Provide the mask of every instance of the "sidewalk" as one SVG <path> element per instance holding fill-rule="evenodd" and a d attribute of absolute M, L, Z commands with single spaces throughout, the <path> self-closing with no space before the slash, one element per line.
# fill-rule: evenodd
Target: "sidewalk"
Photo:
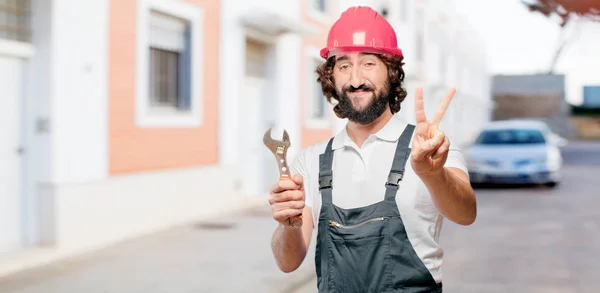
<path fill-rule="evenodd" d="M 313 276 L 310 280 L 306 282 L 300 287 L 290 292 L 291 293 L 317 293 L 317 281 L 316 276 Z"/>
<path fill-rule="evenodd" d="M 265 201 L 264 206 L 233 215 L 225 215 L 210 222 L 194 223 L 130 241 L 76 258 L 29 270 L 0 279 L 0 293 L 56 293 L 137 292 L 152 293 L 193 292 L 228 293 L 232 292 L 265 293 L 309 293 L 317 291 L 305 286 L 315 278 L 314 267 L 314 242 L 303 265 L 293 273 L 286 274 L 278 270 L 270 251 L 270 238 L 276 224 L 271 217 L 270 210 Z"/>

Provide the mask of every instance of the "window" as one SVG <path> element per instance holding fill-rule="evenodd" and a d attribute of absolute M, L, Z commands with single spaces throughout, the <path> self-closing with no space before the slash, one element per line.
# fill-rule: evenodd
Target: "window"
<path fill-rule="evenodd" d="M 326 105 L 327 101 L 323 93 L 321 85 L 317 80 L 318 76 L 316 72 L 315 73 L 313 69 L 312 79 L 311 77 L 312 85 L 312 94 L 311 96 L 313 100 L 311 110 L 311 118 L 321 120 L 326 118 Z M 316 69 L 321 63 L 314 60 L 312 68 Z"/>
<path fill-rule="evenodd" d="M 30 21 L 30 11 L 31 5 L 30 0 L 0 0 L 0 39 L 4 39 L 22 42 L 31 42 L 31 34 L 30 30 L 31 26 Z"/>
<path fill-rule="evenodd" d="M 189 111 L 190 101 L 189 91 L 190 87 L 190 53 L 189 22 L 154 11 L 151 12 L 150 37 L 150 61 L 149 91 L 150 107 L 155 108 L 169 108 L 184 111 Z"/>
<path fill-rule="evenodd" d="M 539 130 L 531 129 L 503 129 L 501 130 L 487 130 L 481 133 L 477 139 L 475 144 L 484 145 L 496 145 L 519 144 L 543 144 L 546 142 L 543 134 Z"/>
<path fill-rule="evenodd" d="M 330 13 L 331 7 L 330 8 L 331 3 L 326 0 L 312 0 L 310 1 L 301 1 L 305 3 L 309 3 L 308 12 L 308 16 L 314 20 L 321 23 L 325 24 L 330 25 L 333 21 L 332 17 Z"/>
<path fill-rule="evenodd" d="M 324 13 L 327 11 L 327 0 L 313 0 L 313 8 L 318 11 Z"/>
<path fill-rule="evenodd" d="M 202 58 L 203 50 L 201 41 L 202 31 L 202 11 L 196 6 L 179 1 L 139 0 L 137 68 L 136 122 L 138 126 L 167 127 L 191 127 L 200 125 L 202 116 Z"/>
<path fill-rule="evenodd" d="M 307 65 L 308 79 L 306 103 L 307 115 L 307 126 L 310 128 L 325 128 L 330 127 L 328 119 L 328 113 L 329 109 L 327 100 L 322 91 L 321 84 L 317 81 L 318 75 L 316 72 L 316 68 L 322 64 L 323 60 L 318 55 L 318 49 L 313 49 L 311 53 L 307 56 L 308 60 Z"/>

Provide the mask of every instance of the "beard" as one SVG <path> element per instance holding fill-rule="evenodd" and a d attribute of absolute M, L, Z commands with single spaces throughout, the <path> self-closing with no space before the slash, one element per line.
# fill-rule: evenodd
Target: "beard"
<path fill-rule="evenodd" d="M 393 98 L 390 92 L 390 87 L 387 81 L 383 88 L 377 92 L 372 88 L 363 84 L 357 88 L 350 86 L 343 89 L 341 93 L 338 92 L 339 100 L 339 113 L 350 120 L 350 121 L 364 125 L 371 123 L 381 115 L 387 108 L 389 101 Z M 352 101 L 348 94 L 357 91 L 371 92 L 372 96 L 368 104 L 362 109 L 355 109 L 352 103 Z"/>

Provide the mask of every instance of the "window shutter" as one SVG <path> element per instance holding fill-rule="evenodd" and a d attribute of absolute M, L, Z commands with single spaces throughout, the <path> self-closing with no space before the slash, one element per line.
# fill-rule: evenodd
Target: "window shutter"
<path fill-rule="evenodd" d="M 181 19 L 154 11 L 152 11 L 150 17 L 150 34 L 149 38 L 151 47 L 176 52 L 183 52 L 186 48 L 186 38 L 187 22 Z"/>

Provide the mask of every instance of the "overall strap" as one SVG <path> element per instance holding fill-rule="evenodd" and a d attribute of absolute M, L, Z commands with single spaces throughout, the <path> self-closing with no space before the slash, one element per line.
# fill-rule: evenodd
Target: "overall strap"
<path fill-rule="evenodd" d="M 331 138 L 328 143 L 326 149 L 324 153 L 320 154 L 319 159 L 319 190 L 321 191 L 322 199 L 322 204 L 332 204 L 332 186 L 333 174 L 332 167 L 333 157 L 332 144 L 334 138 Z"/>
<path fill-rule="evenodd" d="M 400 181 L 403 179 L 405 169 L 405 165 L 409 156 L 411 152 L 410 144 L 411 138 L 415 128 L 415 126 L 411 124 L 408 124 L 398 140 L 393 162 L 386 184 L 385 200 L 394 200 L 397 192 Z"/>

